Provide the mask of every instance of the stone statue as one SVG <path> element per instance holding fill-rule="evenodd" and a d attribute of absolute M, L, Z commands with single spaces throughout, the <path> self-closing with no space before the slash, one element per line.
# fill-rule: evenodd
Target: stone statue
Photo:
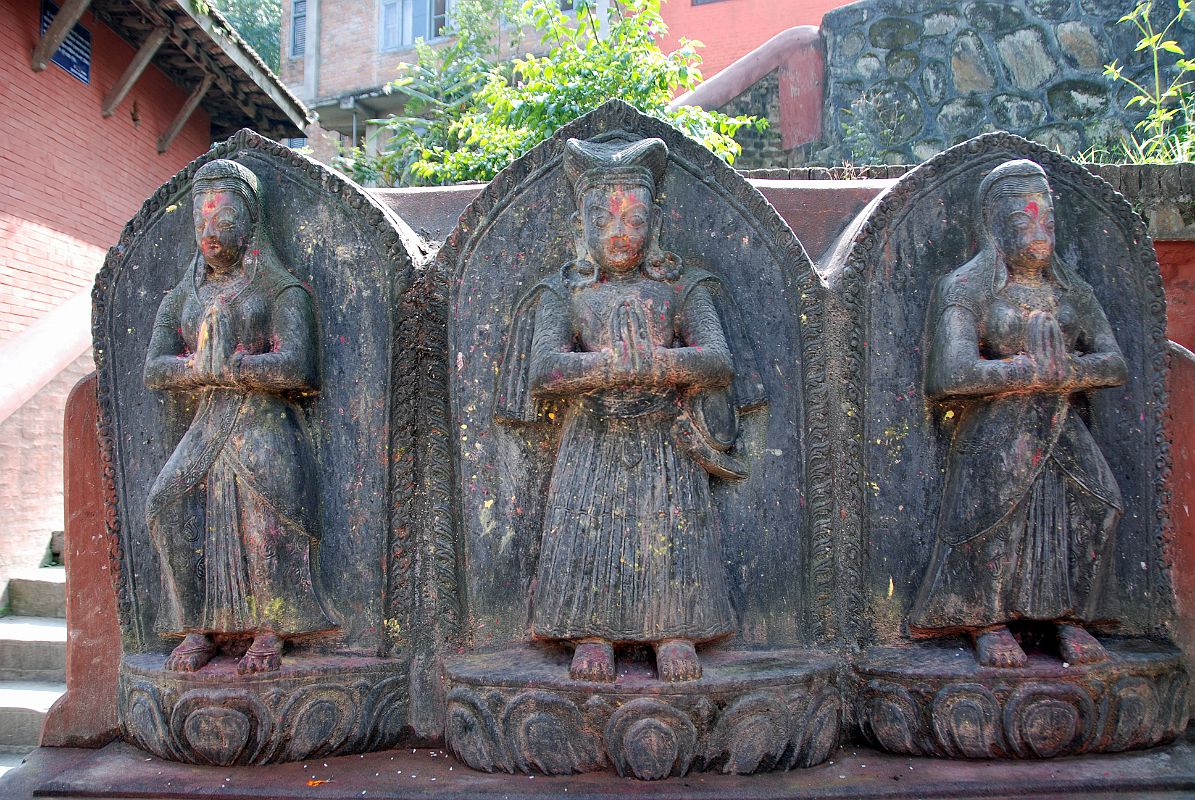
<path fill-rule="evenodd" d="M 764 403 L 761 384 L 736 380 L 737 375 L 758 374 L 741 359 L 754 359 L 721 282 L 710 273 L 688 267 L 658 244 L 661 210 L 655 198 L 669 158 L 664 141 L 650 137 L 630 144 L 567 141 L 563 163 L 578 209 L 574 217 L 576 258 L 536 285 L 518 304 L 497 391 L 496 416 L 502 420 L 532 422 L 546 418 L 543 403 L 573 399 L 564 412 L 563 431 L 547 498 L 533 604 L 533 637 L 574 644 L 570 674 L 575 680 L 614 681 L 614 644 L 649 644 L 654 648 L 658 676 L 665 681 L 695 681 L 702 671 L 694 646 L 731 634 L 735 626 L 710 490 L 710 475 L 731 479 L 745 475 L 743 467 L 729 452 L 737 435 L 737 412 Z"/>
<path fill-rule="evenodd" d="M 157 627 L 163 635 L 185 637 L 166 660 L 167 670 L 195 671 L 209 661 L 222 644 L 252 639 L 237 668 L 242 673 L 279 670 L 284 640 L 334 628 L 318 599 L 312 577 L 312 552 L 318 540 L 318 489 L 311 446 L 304 419 L 293 399 L 318 391 L 316 328 L 311 294 L 282 265 L 265 229 L 258 180 L 251 170 L 230 160 L 213 160 L 196 172 L 193 188 L 193 213 L 198 250 L 187 271 L 159 306 L 145 365 L 145 382 L 150 389 L 195 393 L 195 417 L 148 493 L 146 512 L 150 534 L 162 560 L 163 592 Z"/>
<path fill-rule="evenodd" d="M 1107 320 L 1089 285 L 1055 255 L 1054 206 L 1044 170 L 1031 160 L 1013 160 L 1000 165 L 981 181 L 976 201 L 985 241 L 980 254 L 939 281 L 929 318 L 932 338 L 926 373 L 926 396 L 961 407 L 950 450 L 935 549 L 909 622 L 915 634 L 967 633 L 973 637 L 979 664 L 991 667 L 1023 667 L 1028 659 L 1007 625 L 1016 620 L 1055 625 L 1061 658 L 1073 664 L 1106 659 L 1105 649 L 1083 626 L 1107 618 L 1099 604 L 1112 594 L 1114 531 L 1124 508 L 1117 482 L 1079 412 L 1084 392 L 1125 383 L 1127 366 Z"/>

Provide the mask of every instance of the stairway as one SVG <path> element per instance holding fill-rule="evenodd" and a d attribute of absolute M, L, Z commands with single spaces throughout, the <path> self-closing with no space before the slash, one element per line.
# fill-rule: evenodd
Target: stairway
<path fill-rule="evenodd" d="M 37 747 L 43 722 L 50 707 L 65 691 L 66 626 L 65 615 L 65 572 L 63 567 L 45 567 L 18 572 L 9 582 L 10 607 L 9 616 L 0 617 L 0 775 L 19 764 L 23 756 Z"/>

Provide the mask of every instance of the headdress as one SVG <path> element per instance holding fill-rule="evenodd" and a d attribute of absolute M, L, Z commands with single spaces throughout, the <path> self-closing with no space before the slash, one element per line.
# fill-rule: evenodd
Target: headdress
<path fill-rule="evenodd" d="M 1043 168 L 1035 162 L 1025 159 L 1017 159 L 1004 162 L 997 166 L 979 183 L 976 198 L 978 218 L 981 222 L 986 221 L 986 212 L 990 198 L 1022 194 L 1037 190 L 1039 182 L 1045 184 L 1048 192 L 1049 185 L 1047 176 Z"/>
<path fill-rule="evenodd" d="M 578 202 L 588 189 L 605 185 L 639 185 L 649 189 L 654 195 L 667 166 L 668 147 L 660 138 L 649 138 L 630 143 L 622 142 L 599 143 L 572 138 L 566 142 L 564 156 L 564 169 Z"/>
<path fill-rule="evenodd" d="M 195 192 L 207 189 L 223 190 L 235 192 L 241 196 L 245 202 L 252 220 L 256 221 L 260 212 L 260 184 L 256 174 L 240 163 L 226 159 L 218 159 L 209 162 L 201 167 L 195 174 L 193 182 Z"/>

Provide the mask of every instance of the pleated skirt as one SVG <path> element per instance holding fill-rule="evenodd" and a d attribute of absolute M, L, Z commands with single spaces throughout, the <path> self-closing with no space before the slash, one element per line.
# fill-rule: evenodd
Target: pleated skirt
<path fill-rule="evenodd" d="M 675 637 L 704 642 L 733 632 L 734 620 L 707 473 L 678 449 L 671 433 L 676 407 L 631 418 L 603 417 L 582 406 L 567 421 L 551 482 L 545 513 L 533 611 L 533 632 L 539 638 L 568 639 L 598 637 L 618 642 L 651 642 Z"/>

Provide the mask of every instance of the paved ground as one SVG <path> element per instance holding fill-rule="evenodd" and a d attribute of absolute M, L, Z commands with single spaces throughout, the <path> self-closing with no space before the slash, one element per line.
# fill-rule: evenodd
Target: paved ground
<path fill-rule="evenodd" d="M 40 797 L 75 798 L 194 798 L 232 800 L 277 800 L 281 798 L 428 800 L 475 798 L 482 800 L 545 800 L 549 798 L 685 800 L 689 798 L 734 798 L 738 800 L 816 800 L 1011 798 L 1017 800 L 1071 797 L 1083 800 L 1172 800 L 1195 797 L 1195 742 L 1183 740 L 1171 746 L 1143 752 L 1037 761 L 969 762 L 885 755 L 859 747 L 840 750 L 831 762 L 815 768 L 740 777 L 706 772 L 654 783 L 618 778 L 613 772 L 557 777 L 478 773 L 470 770 L 438 750 L 410 749 L 262 767 L 220 768 L 167 763 L 120 742 L 98 750 L 38 748 L 25 766 L 0 779 L 0 799 L 27 800 L 36 788 Z"/>

